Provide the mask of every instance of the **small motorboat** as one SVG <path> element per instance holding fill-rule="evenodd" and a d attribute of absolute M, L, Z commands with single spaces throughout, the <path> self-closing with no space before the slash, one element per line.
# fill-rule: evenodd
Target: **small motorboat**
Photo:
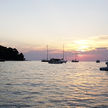
<path fill-rule="evenodd" d="M 103 71 L 108 71 L 108 67 L 101 67 L 100 70 Z"/>
<path fill-rule="evenodd" d="M 108 62 L 106 62 L 107 67 L 101 67 L 100 70 L 103 71 L 108 71 Z"/>
<path fill-rule="evenodd" d="M 96 60 L 96 63 L 100 63 L 100 60 Z"/>
<path fill-rule="evenodd" d="M 79 62 L 79 60 L 75 60 L 77 59 L 73 60 L 71 61 L 73 62 Z"/>

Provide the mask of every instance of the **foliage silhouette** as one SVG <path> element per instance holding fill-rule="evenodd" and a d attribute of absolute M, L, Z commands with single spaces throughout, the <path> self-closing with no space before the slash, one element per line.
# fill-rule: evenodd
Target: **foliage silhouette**
<path fill-rule="evenodd" d="M 10 48 L 8 48 L 0 45 L 0 59 L 9 60 L 15 60 L 20 61 L 24 61 L 25 59 L 23 54 L 18 52 L 19 51 L 15 48 L 8 47 Z"/>

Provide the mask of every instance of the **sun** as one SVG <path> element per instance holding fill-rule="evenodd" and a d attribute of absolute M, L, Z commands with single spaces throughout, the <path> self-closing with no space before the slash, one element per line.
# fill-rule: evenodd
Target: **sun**
<path fill-rule="evenodd" d="M 71 50 L 84 52 L 87 51 L 91 50 L 92 46 L 91 48 L 91 41 L 89 40 L 74 40 L 76 41 L 72 41 L 71 44 L 67 44 L 67 50 Z"/>
<path fill-rule="evenodd" d="M 78 51 L 82 51 L 83 52 L 89 50 L 89 46 L 88 43 L 90 43 L 86 40 L 76 40 L 78 41 L 74 41 L 75 47 L 76 45 L 76 50 Z"/>

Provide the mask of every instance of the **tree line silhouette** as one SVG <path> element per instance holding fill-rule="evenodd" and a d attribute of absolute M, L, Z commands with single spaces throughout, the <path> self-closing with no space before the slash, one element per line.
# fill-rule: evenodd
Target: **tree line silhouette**
<path fill-rule="evenodd" d="M 17 49 L 15 48 L 8 47 L 10 48 L 8 48 L 0 45 L 0 59 L 8 60 L 12 60 L 23 61 L 25 60 L 23 53 L 19 53 Z"/>

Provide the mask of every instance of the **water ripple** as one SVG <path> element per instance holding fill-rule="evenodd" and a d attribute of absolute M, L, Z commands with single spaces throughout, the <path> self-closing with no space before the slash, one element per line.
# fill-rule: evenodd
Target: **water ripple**
<path fill-rule="evenodd" d="M 3 108 L 22 108 L 26 107 L 35 108 L 66 108 L 70 107 L 76 108 L 74 107 L 88 108 L 92 107 L 97 108 L 107 108 L 108 106 L 108 73 L 103 71 L 104 72 L 100 72 L 99 68 L 103 65 L 105 64 L 103 63 L 97 64 L 93 62 L 89 62 L 69 63 L 58 65 L 50 65 L 47 63 L 42 63 L 38 61 L 34 61 L 16 62 L 12 61 L 14 62 L 5 62 L 0 64 L 0 107 Z"/>

